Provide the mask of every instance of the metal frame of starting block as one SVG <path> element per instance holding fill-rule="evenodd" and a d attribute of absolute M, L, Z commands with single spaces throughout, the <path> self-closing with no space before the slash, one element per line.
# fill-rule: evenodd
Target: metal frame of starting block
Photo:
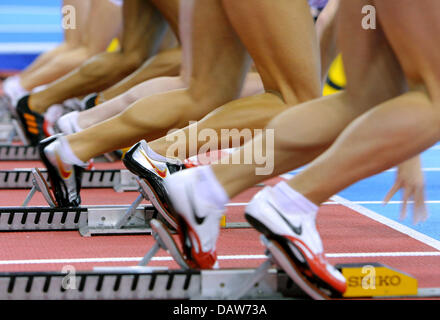
<path fill-rule="evenodd" d="M 156 220 L 151 220 L 152 233 L 157 241 L 140 262 L 138 266 L 124 267 L 101 267 L 95 268 L 91 271 L 77 272 L 68 271 L 64 272 L 22 272 L 0 273 L 0 300 L 83 300 L 164 299 L 191 299 L 195 300 L 222 299 L 234 300 L 243 299 L 310 299 L 284 272 L 273 266 L 275 263 L 271 254 L 267 251 L 268 258 L 257 269 L 226 269 L 198 270 L 190 269 L 184 260 L 180 260 L 181 255 L 174 241 L 164 225 Z M 165 249 L 176 261 L 181 269 L 170 269 L 166 267 L 152 267 L 146 266 L 152 259 L 159 249 Z M 420 289 L 415 297 L 421 298 L 439 296 L 440 288 Z M 261 238 L 267 244 L 268 239 Z"/>
<path fill-rule="evenodd" d="M 29 141 L 26 136 L 22 128 L 19 124 L 16 119 L 10 119 L 12 120 L 8 123 L 2 123 L 0 126 L 0 141 L 1 141 L 6 144 L 11 144 L 15 141 L 20 141 L 24 145 L 28 145 Z"/>
<path fill-rule="evenodd" d="M 138 180 L 140 193 L 131 205 L 103 206 L 84 206 L 73 208 L 58 208 L 45 179 L 42 173 L 39 169 L 31 169 L 33 186 L 23 203 L 21 207 L 0 207 L 0 231 L 9 231 L 78 230 L 82 236 L 103 235 L 134 234 L 151 234 L 150 222 L 152 218 L 162 219 L 171 229 L 175 229 L 176 226 L 167 221 L 161 213 L 151 204 L 141 205 L 143 200 L 149 200 L 142 187 L 142 180 Z M 27 207 L 36 192 L 41 192 L 49 207 Z M 246 223 L 226 223 L 225 228 L 247 228 L 250 226 Z"/>
<path fill-rule="evenodd" d="M 257 297 L 266 296 L 269 291 L 271 297 L 277 296 L 277 286 L 271 285 L 267 278 L 272 274 L 276 274 L 280 271 L 271 268 L 276 263 L 271 251 L 267 249 L 266 254 L 268 259 L 257 268 L 252 270 L 241 270 L 233 269 L 221 270 L 201 271 L 202 275 L 206 275 L 202 281 L 202 289 L 200 294 L 192 297 L 194 299 L 199 299 L 207 297 L 236 300 L 246 297 Z M 152 248 L 148 251 L 138 264 L 139 267 L 146 267 L 160 249 L 167 251 L 182 270 L 187 271 L 191 269 L 171 235 L 168 228 L 160 221 L 153 219 L 150 223 L 155 243 Z M 261 235 L 262 241 L 266 246 L 271 242 Z M 296 288 L 297 295 L 302 291 Z M 290 288 L 294 287 L 292 282 Z"/>
<path fill-rule="evenodd" d="M 307 298 L 283 272 L 271 267 L 273 263 L 270 257 L 257 269 L 194 270 L 189 268 L 179 251 L 174 241 L 162 223 L 152 219 L 151 224 L 156 243 L 136 267 L 100 267 L 88 272 L 69 273 L 53 272 L 34 272 L 0 273 L 0 300 L 43 300 L 69 300 L 86 299 L 90 300 L 101 299 L 227 299 L 233 300 L 242 299 L 286 298 Z M 150 267 L 146 266 L 160 248 L 169 252 L 176 261 L 181 269 L 171 270 L 165 267 Z"/>
<path fill-rule="evenodd" d="M 81 185 L 83 189 L 92 188 L 113 188 L 116 192 L 135 191 L 139 188 L 134 175 L 127 170 L 111 170 L 87 170 L 83 173 Z M 35 186 L 34 179 L 34 169 L 16 169 L 14 170 L 0 170 L 0 189 L 30 189 Z M 50 184 L 48 177 L 47 170 L 45 169 L 38 169 L 41 173 L 43 178 L 47 184 Z"/>

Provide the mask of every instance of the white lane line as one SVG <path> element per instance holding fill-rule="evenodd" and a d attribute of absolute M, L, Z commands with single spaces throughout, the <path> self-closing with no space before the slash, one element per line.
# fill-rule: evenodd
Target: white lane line
<path fill-rule="evenodd" d="M 0 14 L 7 15 L 21 15 L 19 16 L 26 15 L 54 15 L 61 16 L 61 6 L 46 7 L 42 6 L 21 6 L 5 5 L 1 5 L 0 8 Z"/>
<path fill-rule="evenodd" d="M 44 52 L 50 50 L 54 48 L 59 44 L 55 42 L 39 42 L 19 43 L 13 42 L 11 43 L 0 43 L 0 53 L 4 54 L 31 53 L 37 53 Z"/>
<path fill-rule="evenodd" d="M 358 204 L 352 202 L 339 196 L 333 196 L 331 199 L 336 202 L 353 210 L 369 218 L 385 225 L 408 236 L 421 242 L 438 250 L 440 250 L 440 241 L 439 241 L 408 227 L 386 217 L 381 215 Z"/>
<path fill-rule="evenodd" d="M 248 202 L 237 202 L 235 203 L 229 203 L 225 206 L 228 207 L 232 207 L 243 206 L 247 206 L 248 204 Z M 331 201 L 323 203 L 323 205 L 339 205 L 339 203 Z M 383 202 L 378 202 L 381 203 Z M 390 202 L 391 204 L 391 201 Z M 440 204 L 440 201 L 439 202 Z"/>
<path fill-rule="evenodd" d="M 105 258 L 84 258 L 62 259 L 41 259 L 19 260 L 0 260 L 0 265 L 6 265 L 29 264 L 58 264 L 81 263 L 96 263 L 119 262 L 136 262 L 140 261 L 143 257 L 109 257 Z M 221 260 L 243 260 L 264 259 L 268 257 L 265 255 L 227 255 L 223 256 L 219 256 L 218 259 Z M 160 257 L 153 257 L 151 261 L 171 261 L 174 259 L 170 256 L 164 256 Z"/>
<path fill-rule="evenodd" d="M 355 204 L 384 204 L 383 201 L 349 201 Z M 427 204 L 440 204 L 440 200 L 428 200 L 424 202 Z M 404 202 L 402 201 L 389 201 L 388 204 L 401 204 Z M 413 201 L 408 201 L 408 204 L 412 204 L 415 202 Z M 330 204 L 329 202 L 328 204 Z M 335 204 L 334 202 L 333 204 Z"/>
<path fill-rule="evenodd" d="M 280 176 L 286 179 L 289 179 L 291 178 L 296 174 L 301 172 L 305 169 L 298 169 L 282 175 Z M 426 168 L 422 168 L 422 171 L 425 172 L 440 172 L 440 168 L 434 167 L 428 167 Z M 384 171 L 381 173 L 388 172 L 397 172 L 397 170 L 396 168 L 392 168 Z M 381 174 L 380 172 L 379 174 Z"/>
<path fill-rule="evenodd" d="M 0 33 L 54 33 L 58 33 L 62 32 L 62 28 L 61 23 L 59 24 L 19 24 L 21 25 L 15 24 L 0 24 Z"/>
<path fill-rule="evenodd" d="M 0 265 L 15 265 L 38 264 L 63 264 L 86 263 L 111 263 L 134 262 L 139 262 L 143 257 L 108 257 L 106 258 L 83 258 L 61 259 L 40 259 L 18 260 L 0 260 Z M 327 253 L 325 257 L 332 258 L 357 258 L 380 257 L 433 257 L 440 256 L 439 250 L 434 252 L 374 252 L 352 253 Z M 224 255 L 217 258 L 220 260 L 262 260 L 267 258 L 267 255 Z M 173 260 L 171 256 L 163 256 L 159 257 L 153 257 L 151 261 L 171 261 Z"/>
<path fill-rule="evenodd" d="M 440 252 L 438 251 L 434 251 L 436 252 L 383 252 L 361 253 L 332 253 L 326 254 L 326 257 L 331 258 L 356 258 L 379 257 L 431 257 L 440 256 Z"/>

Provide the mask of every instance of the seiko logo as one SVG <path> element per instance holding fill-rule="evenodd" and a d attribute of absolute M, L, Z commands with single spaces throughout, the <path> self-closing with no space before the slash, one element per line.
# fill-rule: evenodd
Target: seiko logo
<path fill-rule="evenodd" d="M 397 286 L 401 284 L 402 279 L 397 275 L 387 276 L 383 276 L 379 275 L 379 276 L 372 277 L 368 276 L 364 277 L 358 276 L 352 276 L 347 279 L 347 285 L 350 287 L 362 287 L 366 289 L 375 289 L 375 287 L 382 287 Z"/>

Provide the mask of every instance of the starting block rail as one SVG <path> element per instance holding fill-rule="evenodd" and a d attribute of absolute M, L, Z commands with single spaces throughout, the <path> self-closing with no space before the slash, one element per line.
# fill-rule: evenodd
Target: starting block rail
<path fill-rule="evenodd" d="M 153 219 L 151 223 L 152 233 L 156 242 L 137 266 L 127 267 L 108 267 L 94 268 L 93 271 L 75 272 L 71 269 L 61 272 L 32 272 L 0 273 L 0 300 L 74 300 L 85 299 L 89 300 L 156 299 L 226 299 L 230 300 L 249 299 L 311 299 L 284 271 L 276 267 L 278 259 L 273 256 L 274 252 L 268 245 L 266 254 L 269 258 L 256 269 L 226 269 L 198 270 L 190 269 L 181 252 L 163 223 Z M 168 251 L 178 264 L 181 269 L 169 269 L 165 267 L 150 267 L 146 266 L 160 249 Z M 440 288 L 425 288 L 405 295 L 405 291 L 400 291 L 400 295 L 394 296 L 389 293 L 387 298 L 403 297 L 422 298 L 439 296 Z M 367 295 L 365 290 L 348 297 L 377 298 L 386 298 L 380 296 L 374 291 L 369 291 L 371 295 Z M 360 265 L 344 265 L 342 271 L 349 271 L 349 276 L 358 275 Z M 371 263 L 368 267 L 381 268 L 385 266 Z M 267 245 L 271 242 L 262 235 L 262 241 Z"/>
<path fill-rule="evenodd" d="M 255 274 L 255 269 L 193 270 L 164 270 L 146 267 L 109 267 L 107 268 L 98 268 L 92 271 L 83 271 L 74 273 L 64 272 L 20 272 L 0 273 L 0 300 L 113 300 L 180 299 L 184 300 L 233 299 L 234 294 L 247 282 L 252 280 Z M 308 299 L 283 271 L 271 268 L 239 299 Z M 421 288 L 415 296 L 409 296 L 385 297 L 388 298 L 431 298 L 440 296 L 440 288 Z"/>
<path fill-rule="evenodd" d="M 134 176 L 127 170 L 88 170 L 84 172 L 82 179 L 82 188 L 112 188 L 118 191 L 126 191 L 133 190 L 133 186 L 138 186 L 134 180 Z M 33 187 L 33 178 L 32 169 L 16 169 L 14 170 L 0 170 L 0 189 L 29 189 Z M 50 184 L 48 177 L 47 170 L 43 169 L 40 169 L 42 176 L 47 183 Z"/>
<path fill-rule="evenodd" d="M 157 212 L 153 205 L 140 205 L 134 210 L 132 215 L 128 212 L 131 206 L 87 206 L 75 208 L 33 207 L 0 207 L 0 232 L 16 231 L 56 231 L 79 230 L 82 236 L 103 235 L 132 234 L 151 234 L 149 223 L 152 218 L 157 216 Z M 248 228 L 249 226 L 245 223 L 237 223 L 231 222 L 222 227 L 229 229 L 236 228 Z M 123 218 L 126 223 L 118 227 Z"/>
<path fill-rule="evenodd" d="M 98 234 L 139 233 L 149 234 L 151 231 L 149 227 L 149 222 L 156 214 L 156 210 L 150 205 L 141 205 L 133 210 L 133 218 L 125 224 L 119 228 L 115 228 L 115 225 L 120 218 L 126 215 L 130 207 L 128 206 L 92 206 L 73 208 L 31 207 L 0 207 L 0 231 L 44 231 L 81 230 L 83 236 L 88 236 L 94 234 Z"/>
<path fill-rule="evenodd" d="M 154 218 L 165 220 L 165 219 L 152 204 L 141 205 L 142 200 L 147 200 L 142 191 L 130 206 L 90 206 L 74 208 L 60 208 L 56 206 L 55 200 L 42 174 L 39 169 L 32 169 L 32 179 L 33 187 L 24 202 L 22 207 L 0 208 L 0 231 L 78 230 L 82 236 L 128 234 L 151 234 L 150 221 Z M 39 207 L 29 208 L 27 205 L 38 190 L 41 193 L 50 207 Z M 247 223 L 224 223 L 221 227 L 230 228 L 242 228 L 249 227 Z M 172 230 L 175 226 L 166 221 Z"/>
<path fill-rule="evenodd" d="M 126 272 L 119 268 L 97 271 L 71 273 L 57 272 L 34 272 L 0 273 L 0 300 L 113 300 L 168 299 L 228 299 L 233 292 L 239 288 L 240 283 L 253 276 L 254 269 L 208 270 L 204 271 L 194 270 L 156 270 L 139 266 L 138 268 L 126 268 Z M 247 299 L 279 298 L 284 297 L 303 297 L 294 285 L 288 286 L 288 276 L 276 270 L 269 270 L 268 274 L 253 286 L 242 298 Z"/>
<path fill-rule="evenodd" d="M 35 161 L 40 160 L 38 149 L 39 148 L 27 145 L 0 145 L 0 161 Z"/>

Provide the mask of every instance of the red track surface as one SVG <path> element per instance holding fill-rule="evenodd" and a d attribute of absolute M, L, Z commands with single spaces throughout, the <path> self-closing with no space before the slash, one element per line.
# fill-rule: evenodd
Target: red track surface
<path fill-rule="evenodd" d="M 137 260 L 145 254 L 153 244 L 151 236 L 140 235 L 132 236 L 100 236 L 83 239 L 77 231 L 56 231 L 52 232 L 0 232 L 0 272 L 33 271 L 58 271 L 67 265 L 72 265 L 79 270 L 90 270 L 97 266 L 133 266 L 137 264 Z M 369 253 L 392 252 L 436 252 L 437 250 L 425 244 L 343 206 L 336 204 L 322 207 L 318 215 L 318 227 L 324 243 L 326 253 Z M 220 266 L 224 268 L 249 267 L 257 267 L 263 260 L 259 258 L 243 259 L 252 255 L 260 256 L 264 254 L 264 249 L 259 240 L 259 234 L 252 229 L 222 229 L 218 245 L 218 256 L 236 256 L 220 260 Z M 331 263 L 362 262 L 380 262 L 410 274 L 418 279 L 419 288 L 440 287 L 440 256 L 428 257 L 414 257 L 336 258 L 327 258 Z M 83 205 L 130 204 L 137 196 L 136 192 L 117 193 L 111 189 L 86 189 L 82 191 Z M 0 206 L 20 206 L 27 194 L 28 190 L 0 190 Z M 24 168 L 43 167 L 39 161 L 7 162 L 0 162 L 0 170 L 10 170 L 16 168 Z M 226 214 L 228 222 L 244 221 L 243 214 L 244 206 L 230 207 Z M 245 192 L 231 201 L 234 203 L 246 203 L 260 189 L 256 187 Z M 120 163 L 96 163 L 96 169 L 120 169 L 124 166 Z M 154 261 L 149 265 L 156 266 L 177 267 L 175 263 L 167 259 L 166 261 Z M 30 205 L 45 205 L 43 197 L 36 193 Z M 162 250 L 157 256 L 163 258 L 169 258 Z M 266 183 L 271 185 L 278 180 L 276 179 Z M 98 258 L 106 260 L 101 262 Z M 52 259 L 57 261 L 46 261 Z"/>
<path fill-rule="evenodd" d="M 0 271 L 39 271 L 60 270 L 66 265 L 73 265 L 79 270 L 89 270 L 96 266 L 132 266 L 137 264 L 137 259 L 143 256 L 153 244 L 151 236 L 140 235 L 132 236 L 100 236 L 88 238 L 81 237 L 77 231 L 59 232 L 0 232 Z M 426 252 L 437 251 L 429 246 L 345 207 L 336 204 L 322 207 L 318 216 L 318 227 L 324 242 L 326 253 Z M 264 254 L 264 250 L 259 240 L 259 234 L 252 229 L 222 229 L 218 246 L 218 256 L 235 256 L 220 260 L 221 267 L 256 267 L 263 261 L 258 257 L 249 259 L 250 254 L 260 256 Z M 418 279 L 420 288 L 429 287 L 440 287 L 440 257 L 385 257 L 363 258 L 328 258 L 332 263 L 353 262 L 368 262 L 377 261 L 411 274 Z M 82 194 L 84 205 L 130 204 L 136 197 L 136 192 L 117 193 L 111 189 L 85 189 Z M 1 190 L 0 195 L 0 206 L 19 206 L 27 194 L 28 190 Z M 244 221 L 243 214 L 244 206 L 229 207 L 226 217 L 228 222 Z M 0 162 L 1 169 L 10 169 L 14 167 L 42 167 L 39 162 Z M 260 189 L 256 186 L 233 199 L 232 203 L 245 203 Z M 151 265 L 175 267 L 174 261 L 153 261 Z M 121 162 L 113 164 L 97 164 L 97 168 L 122 168 Z M 36 194 L 30 205 L 44 205 L 42 197 Z M 83 259 L 105 258 L 105 262 L 84 260 Z M 67 261 L 43 261 L 47 259 L 70 259 Z M 278 179 L 267 181 L 267 185 L 275 183 Z M 113 262 L 107 258 L 124 258 Z M 161 251 L 158 256 L 163 257 L 168 255 Z"/>
<path fill-rule="evenodd" d="M 136 265 L 137 261 L 103 262 L 74 262 L 70 261 L 55 263 L 43 260 L 48 259 L 75 259 L 80 260 L 94 258 L 138 258 L 144 255 L 152 245 L 151 236 L 103 236 L 88 238 L 82 238 L 77 231 L 67 232 L 34 232 L 0 233 L 0 271 L 39 271 L 60 270 L 66 264 L 72 265 L 81 270 L 91 269 L 95 266 L 119 266 Z M 318 226 L 327 253 L 421 252 L 437 250 L 356 212 L 340 205 L 322 206 L 318 216 Z M 238 259 L 220 260 L 221 267 L 256 267 L 262 260 L 256 259 L 239 259 L 239 256 L 260 255 L 264 254 L 264 249 L 260 243 L 258 233 L 252 229 L 222 229 L 218 246 L 218 256 L 236 255 Z M 415 276 L 419 282 L 419 287 L 440 287 L 440 257 L 390 257 L 360 258 L 328 258 L 332 263 L 351 262 L 381 262 Z M 82 191 L 83 204 L 129 204 L 136 198 L 137 192 L 118 193 L 110 189 L 86 189 Z M 27 195 L 28 190 L 0 190 L 0 206 L 19 206 Z M 39 161 L 0 162 L 0 169 L 43 167 Z M 226 215 L 228 222 L 243 221 L 244 206 L 230 207 Z M 259 188 L 252 188 L 235 198 L 232 202 L 243 203 L 249 201 Z M 99 169 L 120 169 L 124 166 L 120 163 L 97 163 L 95 167 Z M 37 193 L 29 205 L 44 205 L 44 199 Z M 176 266 L 172 261 L 153 261 L 152 265 Z M 166 256 L 165 252 L 160 252 L 159 256 Z M 273 184 L 276 179 L 267 183 Z"/>

